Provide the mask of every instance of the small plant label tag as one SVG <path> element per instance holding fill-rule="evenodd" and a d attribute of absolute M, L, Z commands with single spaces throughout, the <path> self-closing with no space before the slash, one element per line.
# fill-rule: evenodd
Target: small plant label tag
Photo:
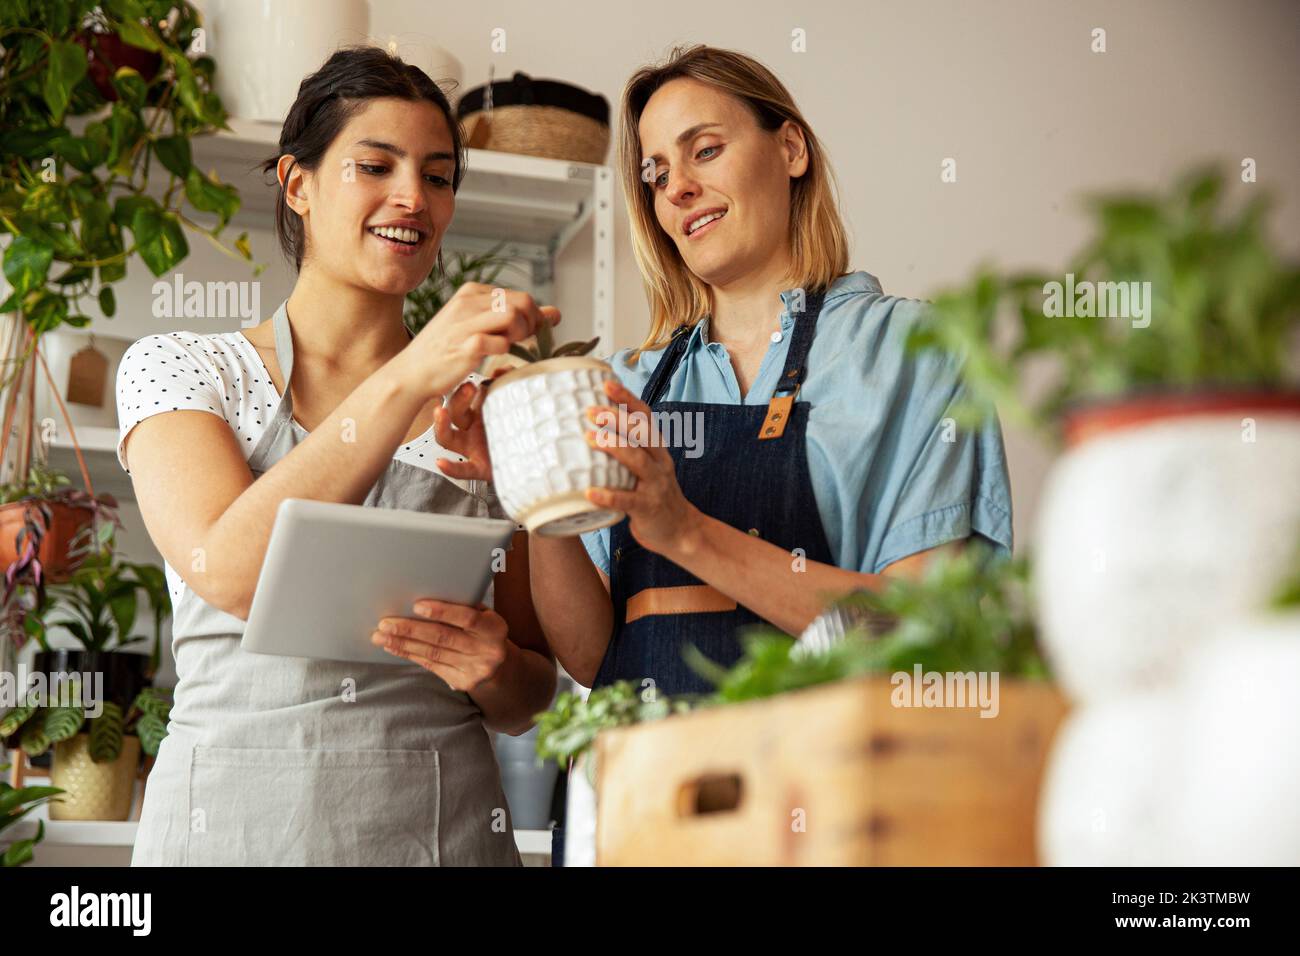
<path fill-rule="evenodd" d="M 108 361 L 107 357 L 89 344 L 73 356 L 70 362 L 68 383 L 66 395 L 69 402 L 103 408 L 105 386 L 107 377 Z"/>

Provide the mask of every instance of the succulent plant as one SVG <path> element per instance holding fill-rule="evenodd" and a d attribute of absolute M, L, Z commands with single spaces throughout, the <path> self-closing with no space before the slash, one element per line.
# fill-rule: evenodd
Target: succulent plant
<path fill-rule="evenodd" d="M 516 343 L 511 344 L 509 354 L 527 363 L 532 363 L 552 358 L 586 355 L 592 351 L 600 340 L 598 336 L 586 342 L 576 341 L 555 346 L 551 324 L 544 322 L 538 326 L 535 338 L 537 344 L 531 347 Z"/>

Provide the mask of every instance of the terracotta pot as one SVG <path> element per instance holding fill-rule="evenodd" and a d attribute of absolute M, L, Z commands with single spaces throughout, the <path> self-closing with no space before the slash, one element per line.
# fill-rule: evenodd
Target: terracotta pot
<path fill-rule="evenodd" d="M 69 560 L 68 555 L 72 540 L 93 521 L 94 515 L 91 510 L 58 502 L 45 502 L 51 513 L 51 518 L 47 532 L 42 539 L 38 555 L 48 582 L 63 581 L 81 562 Z M 17 501 L 0 506 L 0 561 L 5 569 L 18 558 L 19 551 L 16 539 L 24 527 L 26 510 L 37 505 L 30 501 Z"/>
<path fill-rule="evenodd" d="M 1091 702 L 1166 685 L 1177 678 L 1191 650 L 1223 627 L 1265 603 L 1274 578 L 1260 570 L 1284 566 L 1294 548 L 1295 531 L 1300 525 L 1300 395 L 1289 393 L 1154 394 L 1073 409 L 1065 422 L 1073 444 L 1053 467 L 1044 489 L 1035 550 L 1040 628 L 1053 671 L 1075 700 Z"/>
<path fill-rule="evenodd" d="M 70 739 L 55 744 L 49 783 L 66 791 L 49 805 L 50 820 L 95 820 L 124 821 L 129 818 L 134 795 L 134 786 L 139 765 L 140 740 L 132 735 L 124 735 L 120 754 L 114 762 L 95 763 L 89 753 L 89 733 L 81 733 Z"/>
<path fill-rule="evenodd" d="M 1062 423 L 1066 448 L 1076 447 L 1093 437 L 1170 418 L 1178 418 L 1196 415 L 1239 415 L 1244 418 L 1259 414 L 1300 415 L 1300 393 L 1269 391 L 1222 391 L 1188 392 L 1154 391 L 1111 400 L 1080 403 L 1066 409 Z"/>

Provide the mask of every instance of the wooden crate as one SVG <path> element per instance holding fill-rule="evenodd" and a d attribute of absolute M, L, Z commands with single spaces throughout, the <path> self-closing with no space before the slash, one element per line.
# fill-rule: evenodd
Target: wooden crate
<path fill-rule="evenodd" d="M 597 864 L 602 865 L 1033 865 L 1037 798 L 1049 744 L 1067 708 L 1059 692 L 1049 683 L 1001 680 L 997 717 L 980 717 L 978 708 L 893 707 L 889 679 L 874 677 L 836 683 L 750 703 L 720 707 L 649 724 L 604 732 L 598 736 Z"/>

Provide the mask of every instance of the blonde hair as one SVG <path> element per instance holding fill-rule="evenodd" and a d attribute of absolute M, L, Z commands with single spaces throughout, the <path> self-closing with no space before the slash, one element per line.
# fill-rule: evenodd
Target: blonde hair
<path fill-rule="evenodd" d="M 713 308 L 710 286 L 691 272 L 655 217 L 651 185 L 642 180 L 642 150 L 638 127 L 643 110 L 654 92 L 673 79 L 691 78 L 710 85 L 745 102 L 761 128 L 772 133 L 789 120 L 802 131 L 808 154 L 807 171 L 792 183 L 789 228 L 792 286 L 809 290 L 824 289 L 848 270 L 847 238 L 837 202 L 834 176 L 824 149 L 783 84 L 767 67 L 745 54 L 701 44 L 673 49 L 664 63 L 640 68 L 624 87 L 621 110 L 620 177 L 631 224 L 633 248 L 649 298 L 651 325 L 643 344 L 630 355 L 633 362 L 641 351 L 662 348 L 679 326 L 692 326 Z"/>

